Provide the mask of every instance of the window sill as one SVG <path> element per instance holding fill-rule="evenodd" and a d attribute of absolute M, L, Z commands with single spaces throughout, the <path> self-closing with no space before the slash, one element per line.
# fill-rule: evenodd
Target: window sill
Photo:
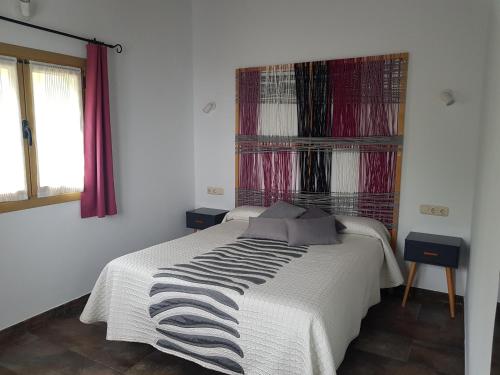
<path fill-rule="evenodd" d="M 55 196 L 40 198 L 33 198 L 26 200 L 22 201 L 2 202 L 0 204 L 0 213 L 3 213 L 28 209 L 43 206 L 63 203 L 80 200 L 80 193 L 73 193 L 69 194 L 66 194 Z"/>

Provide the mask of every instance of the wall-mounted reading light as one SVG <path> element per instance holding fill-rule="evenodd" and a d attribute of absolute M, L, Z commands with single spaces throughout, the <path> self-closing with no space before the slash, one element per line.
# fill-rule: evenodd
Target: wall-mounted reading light
<path fill-rule="evenodd" d="M 204 107 L 203 107 L 202 111 L 207 114 L 208 114 L 216 109 L 216 103 L 214 102 L 210 102 Z"/>
<path fill-rule="evenodd" d="M 25 18 L 30 18 L 32 10 L 31 4 L 31 0 L 19 0 L 20 11 L 22 16 Z"/>
<path fill-rule="evenodd" d="M 447 89 L 447 90 L 442 91 L 440 95 L 441 100 L 447 105 L 445 106 L 449 106 L 455 103 L 455 98 L 452 90 Z"/>

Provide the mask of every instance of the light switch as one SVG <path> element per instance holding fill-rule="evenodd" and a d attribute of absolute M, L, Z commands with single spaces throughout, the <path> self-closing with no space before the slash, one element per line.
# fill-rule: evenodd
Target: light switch
<path fill-rule="evenodd" d="M 420 208 L 420 213 L 426 215 L 440 216 L 445 217 L 449 216 L 449 208 L 444 206 L 428 205 L 421 205 Z"/>
<path fill-rule="evenodd" d="M 207 186 L 207 194 L 212 195 L 224 195 L 224 188 L 220 187 Z"/>

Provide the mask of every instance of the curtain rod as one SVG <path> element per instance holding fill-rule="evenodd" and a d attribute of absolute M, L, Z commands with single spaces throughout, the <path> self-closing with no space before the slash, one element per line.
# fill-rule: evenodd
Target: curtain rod
<path fill-rule="evenodd" d="M 79 40 L 84 41 L 91 43 L 105 46 L 112 49 L 116 49 L 116 53 L 122 53 L 123 48 L 121 44 L 115 44 L 113 45 L 102 42 L 95 39 L 90 39 L 71 34 L 52 29 L 32 24 L 18 20 L 6 17 L 0 15 L 0 19 L 9 22 L 36 29 L 52 33 Z"/>

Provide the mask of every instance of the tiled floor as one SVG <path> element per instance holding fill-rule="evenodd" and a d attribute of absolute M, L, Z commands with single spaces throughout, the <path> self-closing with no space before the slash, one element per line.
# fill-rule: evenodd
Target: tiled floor
<path fill-rule="evenodd" d="M 350 345 L 343 363 L 338 371 L 338 375 L 421 375 L 448 375 L 463 374 L 464 359 L 463 350 L 463 309 L 461 305 L 457 305 L 457 319 L 451 320 L 448 316 L 447 300 L 445 295 L 418 292 L 412 296 L 406 309 L 400 308 L 401 294 L 384 295 L 382 303 L 371 308 L 362 325 L 360 336 Z M 41 328 L 31 330 L 21 335 L 14 340 L 0 345 L 0 375 L 28 374 L 33 375 L 58 375 L 62 374 L 93 375 L 214 375 L 219 374 L 191 363 L 157 351 L 147 345 L 105 341 L 105 325 L 84 325 L 79 322 L 77 316 L 53 318 Z"/>
<path fill-rule="evenodd" d="M 500 375 L 500 304 L 497 304 L 496 320 L 494 334 L 493 351 L 492 366 L 492 370 L 491 375 Z"/>

